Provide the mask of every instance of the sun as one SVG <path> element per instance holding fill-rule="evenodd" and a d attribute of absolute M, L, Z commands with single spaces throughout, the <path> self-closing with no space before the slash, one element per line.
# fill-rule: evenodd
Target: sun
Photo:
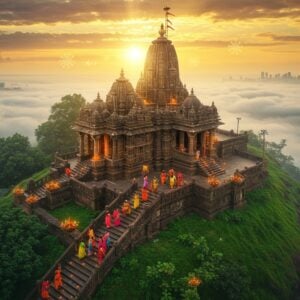
<path fill-rule="evenodd" d="M 131 62 L 136 63 L 141 63 L 144 58 L 144 51 L 140 48 L 135 46 L 131 46 L 133 47 L 128 48 L 126 52 L 126 59 L 129 59 Z"/>

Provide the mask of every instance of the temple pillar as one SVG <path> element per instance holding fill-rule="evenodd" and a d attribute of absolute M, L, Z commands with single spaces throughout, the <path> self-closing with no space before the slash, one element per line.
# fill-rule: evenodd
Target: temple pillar
<path fill-rule="evenodd" d="M 100 148 L 99 146 L 100 136 L 96 136 L 94 139 L 94 148 L 93 159 L 96 160 L 100 160 Z"/>
<path fill-rule="evenodd" d="M 207 153 L 206 148 L 206 144 L 207 132 L 203 132 L 201 137 L 202 139 L 201 143 L 202 147 L 200 156 L 205 157 Z"/>
<path fill-rule="evenodd" d="M 209 136 L 209 148 L 210 156 L 214 156 L 215 154 L 214 142 L 215 134 L 215 130 L 211 130 Z"/>
<path fill-rule="evenodd" d="M 185 132 L 181 131 L 179 133 L 179 150 L 182 151 L 183 151 L 184 147 L 184 133 Z"/>
<path fill-rule="evenodd" d="M 110 146 L 109 141 L 109 136 L 105 134 L 104 137 L 104 155 L 105 157 L 109 157 L 110 153 L 109 154 L 110 150 L 109 152 L 110 148 L 109 150 Z"/>
<path fill-rule="evenodd" d="M 112 158 L 114 161 L 117 157 L 116 158 L 117 154 L 117 139 L 114 135 L 112 138 L 113 143 L 112 148 Z"/>
<path fill-rule="evenodd" d="M 85 154 L 84 151 L 85 153 L 85 145 L 84 141 L 85 135 L 84 133 L 80 133 L 80 142 L 79 155 L 81 159 Z"/>
<path fill-rule="evenodd" d="M 195 133 L 188 133 L 189 141 L 189 147 L 188 151 L 190 155 L 191 154 L 194 155 L 195 149 L 194 150 L 195 146 L 195 135 L 196 137 Z"/>
<path fill-rule="evenodd" d="M 87 137 L 87 155 L 90 156 L 91 154 L 91 137 L 89 134 Z"/>

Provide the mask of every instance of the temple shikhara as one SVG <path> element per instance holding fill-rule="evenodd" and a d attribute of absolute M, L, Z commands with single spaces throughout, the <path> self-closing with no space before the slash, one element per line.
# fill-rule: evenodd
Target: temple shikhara
<path fill-rule="evenodd" d="M 246 202 L 246 193 L 262 184 L 266 172 L 263 160 L 247 152 L 247 135 L 219 129 L 222 124 L 215 102 L 204 103 L 199 95 L 195 94 L 192 87 L 187 88 L 183 83 L 180 74 L 179 63 L 175 48 L 168 36 L 166 26 L 161 25 L 158 37 L 150 44 L 142 72 L 135 89 L 122 69 L 119 76 L 113 83 L 105 100 L 98 94 L 95 100 L 82 108 L 73 128 L 78 134 L 79 148 L 73 153 L 57 153 L 48 176 L 40 181 L 31 180 L 26 189 L 15 189 L 15 204 L 22 207 L 26 212 L 38 215 L 42 221 L 50 225 L 50 230 L 69 246 L 57 263 L 40 281 L 44 283 L 42 292 L 49 293 L 52 299 L 88 299 L 120 257 L 137 244 L 151 238 L 175 218 L 190 212 L 195 212 L 206 218 L 211 219 L 220 211 L 242 207 Z M 96 210 L 100 213 L 82 233 L 78 232 L 75 226 L 64 230 L 64 226 L 49 217 L 49 211 L 61 206 L 71 201 Z M 41 293 L 41 284 L 38 284 L 27 299 L 37 299 Z M 49 283 L 55 276 L 59 279 L 59 289 Z M 109 246 L 99 243 L 106 238 L 111 242 Z M 69 217 L 68 222 L 77 225 Z M 93 239 L 97 242 L 95 247 Z"/>
<path fill-rule="evenodd" d="M 175 168 L 193 175 L 202 173 L 205 175 L 205 169 L 201 169 L 199 162 L 199 157 L 206 158 L 206 163 L 211 164 L 210 158 L 217 159 L 216 148 L 217 139 L 216 134 L 217 128 L 221 124 L 217 109 L 213 103 L 208 106 L 201 102 L 194 93 L 192 88 L 189 93 L 180 78 L 177 54 L 173 44 L 165 35 L 166 32 L 162 24 L 158 38 L 154 40 L 149 48 L 143 71 L 135 89 L 125 75 L 123 70 L 112 86 L 104 102 L 99 95 L 93 102 L 82 109 L 78 120 L 74 126 L 80 137 L 80 149 L 79 156 L 81 161 L 87 161 L 90 166 L 94 180 L 107 179 L 114 180 L 122 178 L 131 178 L 139 176 L 143 165 L 148 164 L 151 170 L 161 171 L 163 169 Z M 221 173 L 221 169 L 215 162 L 214 167 Z"/>

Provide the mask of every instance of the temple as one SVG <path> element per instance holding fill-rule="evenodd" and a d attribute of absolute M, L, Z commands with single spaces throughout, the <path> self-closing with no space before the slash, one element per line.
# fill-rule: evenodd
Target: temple
<path fill-rule="evenodd" d="M 28 213 L 36 214 L 61 241 L 68 245 L 65 252 L 40 281 L 44 282 L 53 278 L 56 266 L 61 266 L 63 285 L 58 291 L 52 283 L 49 290 L 51 299 L 90 299 L 98 284 L 100 284 L 119 258 L 139 243 L 151 238 L 161 230 L 173 219 L 190 212 L 196 212 L 205 218 L 210 219 L 223 210 L 241 208 L 246 204 L 246 193 L 262 184 L 267 174 L 263 159 L 247 152 L 247 133 L 240 134 L 218 128 L 222 123 L 214 102 L 208 105 L 199 100 L 192 88 L 188 91 L 180 78 L 179 65 L 175 47 L 167 37 L 166 30 L 162 24 L 158 36 L 149 47 L 143 71 L 135 89 L 127 78 L 123 70 L 112 85 L 105 102 L 98 93 L 96 99 L 82 108 L 73 128 L 78 134 L 79 146 L 73 153 L 58 153 L 52 165 L 50 174 L 37 181 L 31 180 L 28 184 L 26 190 L 16 189 L 14 195 L 14 204 L 22 207 Z M 83 232 L 66 233 L 49 211 L 72 201 L 98 211 L 98 215 Z M 78 245 L 84 247 L 90 227 L 94 229 L 96 241 L 109 232 L 112 245 L 104 257 L 97 258 L 93 253 L 82 261 L 77 253 Z M 134 208 L 119 218 L 117 226 L 108 226 L 106 217 L 117 211 L 124 212 L 124 203 Z M 40 282 L 26 299 L 39 299 Z M 136 198 L 142 198 L 137 208 Z"/>
<path fill-rule="evenodd" d="M 112 86 L 106 98 L 106 103 L 101 99 L 99 93 L 96 99 L 81 110 L 79 118 L 73 127 L 80 135 L 80 148 L 79 157 L 82 162 L 86 161 L 90 167 L 94 180 L 108 179 L 115 180 L 122 178 L 131 178 L 139 176 L 143 165 L 148 164 L 151 170 L 159 171 L 173 167 L 193 175 L 200 173 L 206 174 L 199 164 L 199 158 L 217 158 L 217 141 L 216 134 L 217 128 L 221 124 L 217 109 L 214 103 L 208 106 L 203 104 L 194 93 L 192 88 L 190 94 L 180 80 L 179 67 L 176 51 L 171 41 L 166 38 L 164 28 L 162 24 L 157 40 L 153 41 L 148 51 L 143 72 L 135 90 L 125 75 L 123 70 Z M 215 162 L 215 167 L 221 170 Z"/>

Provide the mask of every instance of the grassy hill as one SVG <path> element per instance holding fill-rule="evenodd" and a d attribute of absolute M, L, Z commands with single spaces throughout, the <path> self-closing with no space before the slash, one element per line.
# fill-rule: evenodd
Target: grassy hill
<path fill-rule="evenodd" d="M 213 250 L 223 253 L 223 258 L 231 263 L 246 267 L 251 281 L 250 290 L 242 299 L 294 299 L 293 290 L 299 278 L 293 263 L 293 257 L 300 252 L 300 228 L 298 222 L 297 207 L 300 203 L 300 184 L 291 179 L 279 166 L 274 160 L 268 157 L 268 164 L 269 176 L 263 188 L 258 189 L 247 194 L 247 206 L 241 210 L 224 212 L 220 214 L 212 221 L 208 221 L 194 214 L 180 218 L 169 224 L 168 229 L 160 233 L 154 240 L 137 247 L 117 264 L 116 266 L 98 289 L 94 299 L 119 300 L 145 299 L 145 289 L 141 287 L 141 282 L 146 280 L 145 274 L 148 266 L 154 266 L 158 261 L 174 263 L 176 270 L 174 277 L 179 278 L 186 275 L 194 269 L 197 263 L 196 255 L 190 247 L 186 247 L 178 240 L 178 236 L 185 233 L 190 233 L 196 237 L 205 236 L 209 247 Z M 203 282 L 199 289 L 200 299 L 224 299 L 224 296 L 214 290 L 214 285 Z M 150 299 L 159 299 L 158 292 L 152 289 Z M 259 154 L 259 150 L 249 147 L 252 152 Z"/>

